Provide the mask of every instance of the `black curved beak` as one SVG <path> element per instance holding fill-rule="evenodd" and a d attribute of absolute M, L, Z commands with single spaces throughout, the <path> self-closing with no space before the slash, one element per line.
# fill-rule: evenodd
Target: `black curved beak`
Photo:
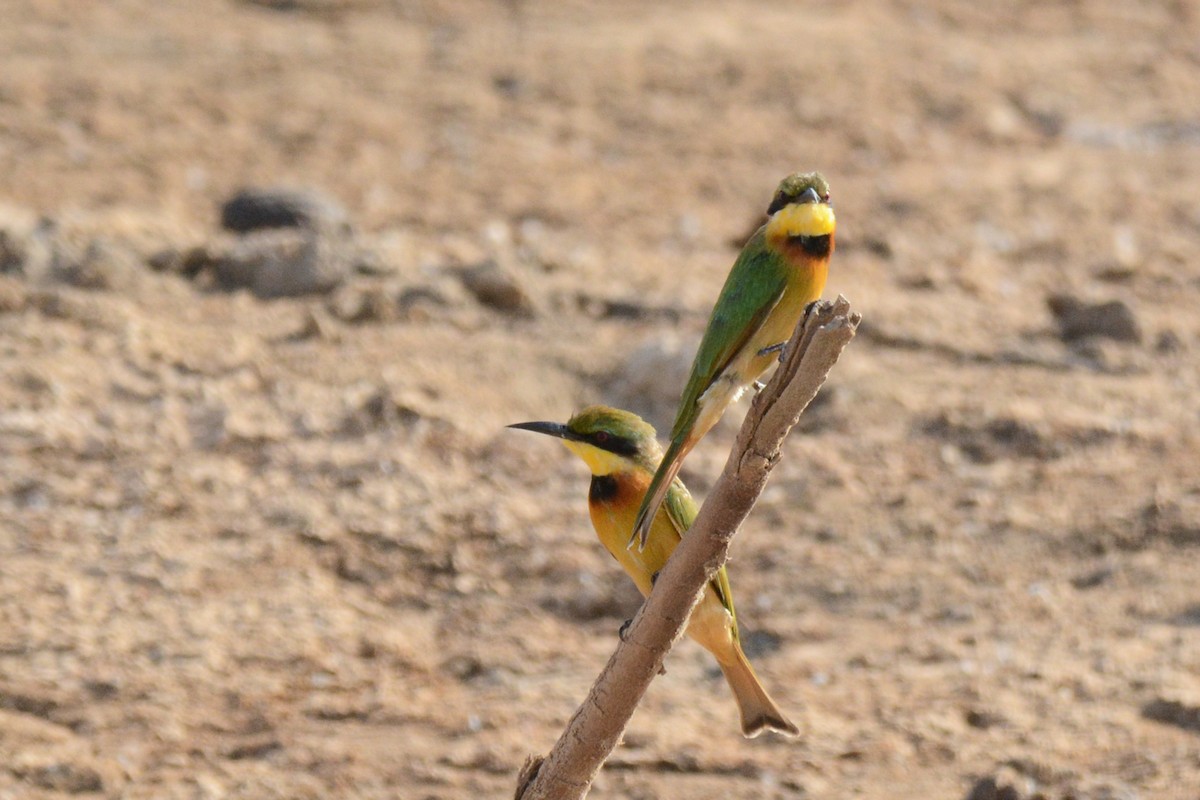
<path fill-rule="evenodd" d="M 535 421 L 511 424 L 505 427 L 530 431 L 568 440 L 578 440 L 580 437 L 572 431 L 565 425 L 558 423 L 543 421 Z"/>
<path fill-rule="evenodd" d="M 810 187 L 797 197 L 794 202 L 799 204 L 820 203 L 821 199 L 815 189 Z"/>

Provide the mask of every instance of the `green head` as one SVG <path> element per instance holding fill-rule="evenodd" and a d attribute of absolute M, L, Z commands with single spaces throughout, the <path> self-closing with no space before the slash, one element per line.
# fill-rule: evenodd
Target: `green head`
<path fill-rule="evenodd" d="M 657 443 L 655 428 L 631 412 L 600 405 L 595 405 L 584 409 L 572 417 L 565 425 L 551 422 L 531 422 L 514 424 L 507 427 L 542 433 L 562 439 L 564 444 L 583 459 L 595 475 L 604 475 L 639 468 L 653 472 L 657 467 L 662 455 L 661 446 Z"/>
<path fill-rule="evenodd" d="M 830 191 L 828 183 L 819 172 L 792 174 L 783 179 L 777 188 L 767 212 L 769 216 L 790 205 L 817 203 L 830 205 Z"/>

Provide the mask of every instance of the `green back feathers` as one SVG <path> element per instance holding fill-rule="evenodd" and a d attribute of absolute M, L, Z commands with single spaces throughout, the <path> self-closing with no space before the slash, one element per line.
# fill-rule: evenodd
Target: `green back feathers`
<path fill-rule="evenodd" d="M 690 431 L 700 410 L 697 401 L 758 330 L 784 293 L 788 284 L 788 268 L 783 257 L 766 246 L 764 226 L 755 234 L 743 249 L 729 274 L 716 303 L 695 358 L 672 431 L 672 439 L 684 436 Z"/>

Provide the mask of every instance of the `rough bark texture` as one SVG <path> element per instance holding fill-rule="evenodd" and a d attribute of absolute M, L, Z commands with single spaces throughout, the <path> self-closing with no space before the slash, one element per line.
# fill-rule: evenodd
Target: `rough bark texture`
<path fill-rule="evenodd" d="M 836 302 L 821 301 L 810 309 L 785 349 L 779 369 L 752 405 L 722 474 L 706 500 L 694 524 L 661 573 L 652 592 L 583 703 L 548 756 L 527 762 L 518 780 L 516 800 L 561 800 L 584 797 L 606 758 L 617 745 L 635 709 L 675 641 L 682 635 L 688 618 L 710 576 L 727 560 L 730 542 L 764 488 L 769 473 L 779 459 L 782 442 L 816 394 L 856 329 L 861 316 L 850 312 L 848 301 L 839 296 Z"/>

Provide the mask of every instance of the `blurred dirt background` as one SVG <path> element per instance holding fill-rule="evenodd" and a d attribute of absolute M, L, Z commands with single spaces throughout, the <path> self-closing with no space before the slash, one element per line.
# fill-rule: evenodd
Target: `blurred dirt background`
<path fill-rule="evenodd" d="M 523 757 L 548 749 L 604 662 L 639 598 L 596 543 L 585 513 L 586 470 L 560 446 L 502 426 L 527 419 L 563 419 L 592 401 L 629 406 L 665 427 L 711 304 L 738 248 L 787 171 L 819 168 L 830 178 L 841 228 L 827 295 L 845 294 L 866 320 L 738 541 L 730 570 L 750 652 L 765 683 L 806 732 L 800 741 L 741 739 L 729 694 L 706 653 L 686 642 L 672 655 L 593 794 L 596 798 L 1200 798 L 1200 203 L 1200 10 L 1194 2 L 609 3 L 227 0 L 197 2 L 18 0 L 0 9 L 0 798 L 452 798 L 509 796 Z M 741 408 L 689 459 L 684 477 L 701 497 L 722 467 Z"/>

